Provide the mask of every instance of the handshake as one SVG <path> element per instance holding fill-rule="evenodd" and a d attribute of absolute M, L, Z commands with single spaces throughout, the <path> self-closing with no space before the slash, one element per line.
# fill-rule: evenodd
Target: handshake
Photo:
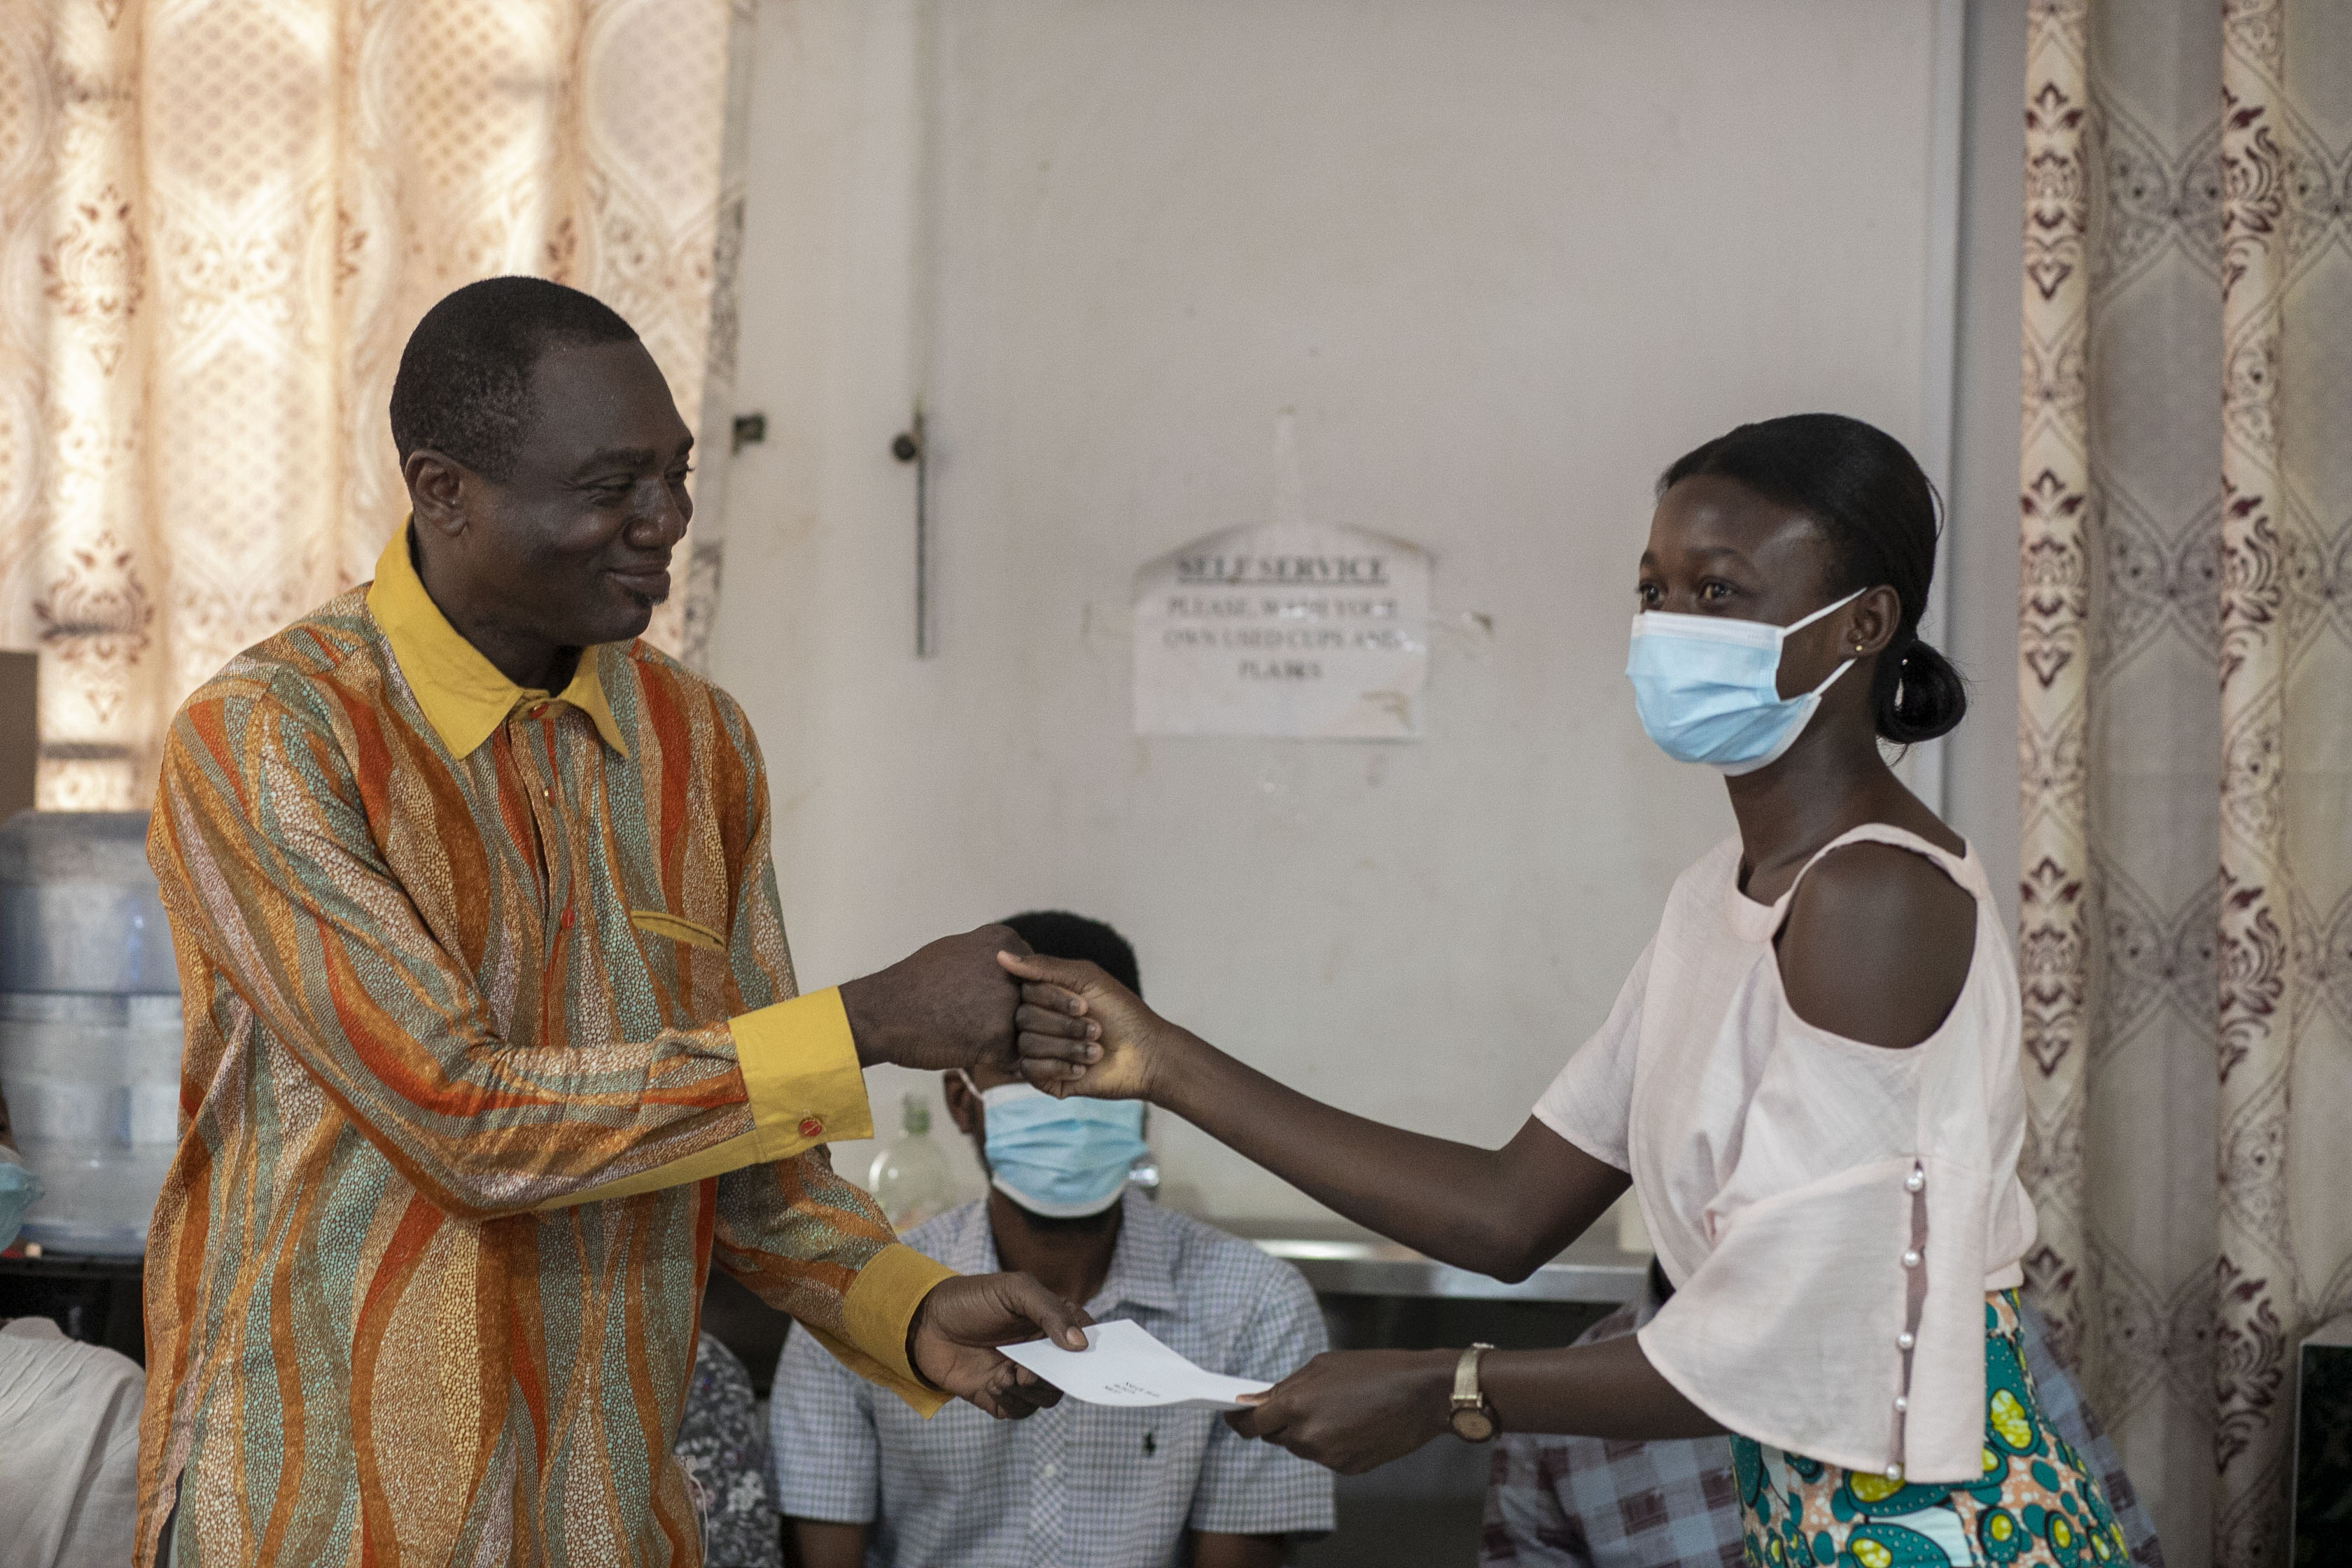
<path fill-rule="evenodd" d="M 985 1065 L 1022 1074 L 1045 1092 L 1106 1098 L 1150 1098 L 1156 1043 L 1171 1027 L 1094 964 L 1033 954 L 1030 945 L 1009 927 L 992 924 L 931 942 L 894 965 L 839 987 L 862 1067 L 887 1063 L 920 1070 L 951 1070 Z"/>
<path fill-rule="evenodd" d="M 999 952 L 1026 957 L 1030 945 L 1008 926 L 992 924 L 930 942 L 890 967 L 839 986 L 841 999 L 863 1067 L 888 1064 L 921 1070 L 948 1070 L 992 1065 L 1010 1069 L 1015 1065 L 1015 1013 L 1020 1005 L 1019 982 L 1000 964 Z"/>

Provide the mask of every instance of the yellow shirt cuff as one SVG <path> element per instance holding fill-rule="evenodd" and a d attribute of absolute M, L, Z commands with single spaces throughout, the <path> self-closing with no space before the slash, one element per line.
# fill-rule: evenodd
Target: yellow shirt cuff
<path fill-rule="evenodd" d="M 864 1076 L 838 988 L 828 988 L 737 1016 L 730 1026 L 765 1161 L 782 1160 L 817 1144 L 871 1138 L 874 1133 Z"/>
<path fill-rule="evenodd" d="M 688 1156 L 618 1180 L 574 1192 L 538 1205 L 544 1210 L 633 1196 L 709 1179 L 753 1164 L 785 1160 L 817 1144 L 874 1136 L 862 1070 L 837 988 L 829 988 L 739 1016 L 731 1021 L 731 1031 L 754 1124 L 753 1130 Z"/>
<path fill-rule="evenodd" d="M 941 1281 L 957 1277 L 954 1271 L 904 1244 L 893 1244 L 876 1255 L 857 1274 L 844 1301 L 844 1334 L 838 1336 L 811 1328 L 810 1332 L 849 1370 L 895 1394 L 926 1418 L 949 1403 L 951 1396 L 926 1384 L 916 1373 L 908 1356 L 908 1333 L 918 1306 Z"/>

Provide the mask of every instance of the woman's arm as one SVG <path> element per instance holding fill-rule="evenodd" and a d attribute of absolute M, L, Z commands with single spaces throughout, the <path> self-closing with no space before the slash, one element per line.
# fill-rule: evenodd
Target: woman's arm
<path fill-rule="evenodd" d="M 1503 1150 L 1488 1150 L 1401 1130 L 1338 1110 L 1282 1085 L 1162 1018 L 1090 963 L 1003 955 L 1000 962 L 1026 983 L 1017 1020 L 1024 1068 L 1047 1093 L 1147 1099 L 1186 1120 L 1354 1221 L 1442 1261 L 1507 1280 L 1523 1279 L 1587 1228 L 1629 1185 L 1628 1176 L 1530 1119 Z"/>
<path fill-rule="evenodd" d="M 1346 1475 L 1370 1470 L 1449 1433 L 1453 1387 L 1460 1352 L 1452 1351 L 1364 1351 L 1325 1353 L 1268 1392 L 1254 1407 L 1226 1416 L 1235 1432 L 1272 1442 Z M 1502 1431 L 1565 1434 L 1630 1440 L 1712 1436 L 1724 1429 L 1667 1383 L 1646 1358 L 1634 1336 L 1626 1335 L 1589 1345 L 1544 1350 L 1488 1352 L 1480 1363 L 1480 1385 Z"/>

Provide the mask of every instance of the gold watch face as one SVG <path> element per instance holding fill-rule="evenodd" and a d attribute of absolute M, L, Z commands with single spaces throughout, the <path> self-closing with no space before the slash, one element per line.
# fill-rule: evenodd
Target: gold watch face
<path fill-rule="evenodd" d="M 1454 1408 L 1451 1415 L 1451 1426 L 1456 1436 L 1467 1442 L 1483 1443 L 1494 1438 L 1496 1431 L 1496 1424 L 1491 1413 L 1483 1407 L 1463 1406 Z"/>

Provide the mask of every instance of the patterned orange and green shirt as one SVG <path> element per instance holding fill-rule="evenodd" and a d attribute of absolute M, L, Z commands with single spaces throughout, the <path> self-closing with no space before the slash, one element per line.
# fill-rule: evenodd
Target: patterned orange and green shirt
<path fill-rule="evenodd" d="M 645 643 L 590 649 L 560 696 L 514 687 L 439 614 L 412 565 L 404 529 L 379 562 L 378 576 L 238 658 L 189 699 L 171 728 L 149 847 L 173 929 L 186 1010 L 183 1140 L 153 1219 L 145 1276 L 149 1373 L 142 1438 L 141 1563 L 150 1563 L 175 1500 L 177 1563 L 698 1563 L 698 1523 L 671 1448 L 695 1360 L 699 1300 L 713 1258 L 858 1370 L 927 1411 L 942 1401 L 908 1366 L 904 1342 L 916 1304 L 948 1271 L 898 1243 L 870 1198 L 833 1173 L 824 1142 L 872 1135 L 862 1077 L 837 992 L 796 996 L 770 855 L 767 784 L 753 735 L 733 700 Z"/>

